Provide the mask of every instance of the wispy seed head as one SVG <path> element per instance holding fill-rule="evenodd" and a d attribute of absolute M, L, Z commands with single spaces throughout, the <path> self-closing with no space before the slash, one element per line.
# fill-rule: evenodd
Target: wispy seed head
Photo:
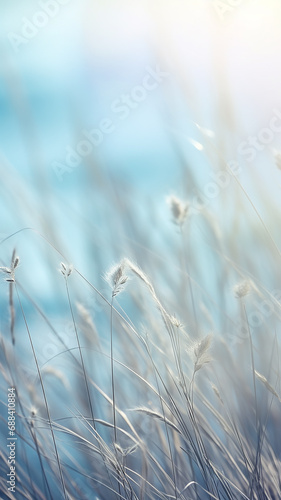
<path fill-rule="evenodd" d="M 177 317 L 173 315 L 170 315 L 169 318 L 173 326 L 174 326 L 179 329 L 183 327 L 183 325 Z"/>
<path fill-rule="evenodd" d="M 30 413 L 32 418 L 36 417 L 36 416 L 38 412 L 37 408 L 34 406 L 32 406 L 30 410 Z"/>
<path fill-rule="evenodd" d="M 61 266 L 60 271 L 66 279 L 67 278 L 71 275 L 71 274 L 73 270 L 73 265 L 63 264 L 65 263 L 61 262 Z"/>
<path fill-rule="evenodd" d="M 235 285 L 233 290 L 236 298 L 240 299 L 249 294 L 253 287 L 251 280 L 247 279 L 244 280 Z"/>
<path fill-rule="evenodd" d="M 220 393 L 218 389 L 215 385 L 212 384 L 212 388 L 215 394 L 222 404 L 224 404 L 223 399 L 221 397 Z"/>
<path fill-rule="evenodd" d="M 124 260 L 119 263 L 119 264 L 112 266 L 109 270 L 105 275 L 105 280 L 109 283 L 112 288 L 112 297 L 114 297 L 123 290 L 129 278 L 128 277 L 125 273 L 125 262 Z"/>
<path fill-rule="evenodd" d="M 194 373 L 200 370 L 203 366 L 211 361 L 210 350 L 210 348 L 212 340 L 212 334 L 209 334 L 200 341 L 195 344 L 194 349 L 194 355 L 195 359 L 194 368 Z"/>
<path fill-rule="evenodd" d="M 11 263 L 11 267 L 0 267 L 0 271 L 9 275 L 7 276 L 9 277 L 5 278 L 5 281 L 11 283 L 15 282 L 15 269 L 18 267 L 20 260 L 18 256 L 15 256 L 15 251 L 14 249 Z"/>
<path fill-rule="evenodd" d="M 262 382 L 269 392 L 270 392 L 275 396 L 277 397 L 280 402 L 281 402 L 281 399 L 277 392 L 276 392 L 274 388 L 268 381 L 265 376 L 264 376 L 255 370 L 255 374 L 258 379 Z"/>
<path fill-rule="evenodd" d="M 17 269 L 16 268 L 19 264 L 20 260 L 18 256 L 16 256 L 14 260 L 12 265 L 13 269 Z"/>
<path fill-rule="evenodd" d="M 173 218 L 173 222 L 178 225 L 181 226 L 183 225 L 185 221 L 188 214 L 189 207 L 188 203 L 184 202 L 177 197 L 173 195 L 167 198 L 167 203 L 169 204 L 170 208 Z"/>

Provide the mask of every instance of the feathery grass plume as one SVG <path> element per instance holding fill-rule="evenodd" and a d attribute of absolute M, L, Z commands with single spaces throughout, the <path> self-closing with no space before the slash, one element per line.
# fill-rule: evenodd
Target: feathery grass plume
<path fill-rule="evenodd" d="M 168 425 L 180 434 L 181 433 L 179 428 L 170 420 L 166 417 L 160 413 L 158 412 L 145 407 L 138 407 L 131 410 L 142 413 L 143 413 L 151 417 L 158 419 Z"/>
<path fill-rule="evenodd" d="M 15 312 L 13 296 L 13 285 L 15 282 L 15 269 L 18 267 L 20 260 L 18 256 L 16 256 L 16 249 L 14 249 L 13 252 L 11 262 L 11 267 L 0 267 L 0 271 L 6 274 L 8 274 L 8 277 L 4 280 L 9 283 L 9 296 L 10 318 L 10 327 L 12 342 L 13 346 L 15 343 L 14 329 L 15 323 Z"/>
<path fill-rule="evenodd" d="M 38 412 L 38 411 L 37 407 L 33 406 L 32 406 L 30 410 L 30 414 L 32 418 L 36 417 L 36 416 Z"/>
<path fill-rule="evenodd" d="M 141 268 L 134 263 L 129 260 L 130 259 L 125 258 L 123 262 L 125 266 L 129 268 L 131 272 L 132 272 L 142 281 L 143 281 L 149 290 L 151 295 L 163 317 L 167 321 L 172 325 L 178 328 L 182 328 L 182 323 L 174 316 L 168 313 L 163 306 L 157 296 L 154 288 L 152 284 L 149 280 L 145 273 L 141 269 Z"/>
<path fill-rule="evenodd" d="M 249 279 L 244 279 L 244 280 L 236 284 L 233 289 L 235 297 L 239 299 L 243 298 L 251 292 L 253 288 L 253 284 L 251 280 Z"/>
<path fill-rule="evenodd" d="M 112 266 L 109 270 L 105 275 L 105 279 L 109 284 L 112 288 L 112 297 L 114 297 L 121 292 L 122 292 L 129 278 L 128 277 L 125 273 L 125 259 L 123 259 L 120 263 L 113 266 Z"/>
<path fill-rule="evenodd" d="M 219 399 L 222 404 L 224 404 L 223 399 L 222 399 L 219 391 L 217 387 L 213 384 L 212 383 L 212 388 L 217 398 Z"/>
<path fill-rule="evenodd" d="M 13 268 L 15 271 L 16 267 L 18 267 L 20 260 L 18 256 L 17 255 L 14 259 L 13 264 Z"/>
<path fill-rule="evenodd" d="M 67 278 L 70 276 L 73 271 L 73 265 L 71 264 L 65 264 L 62 262 L 61 261 L 61 266 L 60 271 L 66 279 Z"/>
<path fill-rule="evenodd" d="M 9 296 L 10 318 L 10 327 L 12 342 L 14 346 L 15 344 L 15 336 L 14 332 L 15 326 L 15 316 L 16 316 L 14 304 L 13 289 L 13 284 L 15 281 L 15 270 L 18 266 L 20 261 L 18 256 L 16 256 L 16 249 L 14 249 L 13 252 L 11 262 L 11 267 L 12 273 L 11 275 L 12 279 L 10 283 L 9 284 Z"/>
<path fill-rule="evenodd" d="M 211 361 L 211 357 L 209 351 L 211 344 L 212 338 L 212 334 L 208 334 L 207 336 L 202 339 L 202 340 L 195 344 L 193 351 L 195 359 L 194 368 L 194 373 L 195 373 L 200 370 L 203 366 Z"/>
<path fill-rule="evenodd" d="M 93 341 L 97 346 L 99 343 L 99 338 L 97 330 L 90 313 L 88 309 L 81 303 L 77 302 L 79 303 L 76 303 L 76 307 L 79 315 L 80 321 L 79 327 L 83 332 L 88 341 L 92 343 Z"/>
<path fill-rule="evenodd" d="M 11 268 L 5 267 L 1 266 L 3 267 L 0 267 L 0 271 L 4 273 L 11 274 L 12 272 Z"/>
<path fill-rule="evenodd" d="M 255 370 L 255 374 L 258 379 L 262 382 L 269 392 L 270 391 L 281 403 L 281 399 L 279 395 L 268 381 L 265 376 L 261 375 L 258 371 Z"/>
<path fill-rule="evenodd" d="M 181 321 L 174 315 L 168 315 L 169 321 L 170 319 L 171 324 L 177 328 L 182 329 L 184 326 L 182 322 L 181 324 Z"/>
<path fill-rule="evenodd" d="M 4 273 L 10 275 L 4 280 L 11 283 L 15 282 L 15 270 L 18 266 L 20 261 L 19 257 L 15 255 L 15 249 L 14 249 L 11 262 L 11 267 L 0 267 L 0 271 Z"/>
<path fill-rule="evenodd" d="M 67 390 L 71 387 L 70 386 L 69 382 L 66 377 L 61 370 L 59 370 L 56 368 L 52 366 L 44 366 L 41 372 L 42 376 L 45 375 L 49 375 L 54 377 L 59 381 L 60 381 L 66 390 Z"/>
<path fill-rule="evenodd" d="M 189 204 L 186 202 L 184 202 L 174 195 L 172 195 L 167 198 L 167 202 L 170 207 L 171 212 L 173 217 L 173 222 L 177 225 L 181 227 L 182 227 L 187 217 L 189 208 Z"/>

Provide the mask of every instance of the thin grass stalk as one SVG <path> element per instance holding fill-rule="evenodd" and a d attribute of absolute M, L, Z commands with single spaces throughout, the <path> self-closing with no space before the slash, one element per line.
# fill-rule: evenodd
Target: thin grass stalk
<path fill-rule="evenodd" d="M 117 437 L 116 414 L 116 408 L 115 393 L 114 370 L 114 357 L 113 334 L 113 307 L 114 295 L 113 293 L 110 306 L 110 362 L 111 380 L 112 402 L 112 411 L 113 423 L 114 441 L 114 445 L 116 460 L 118 464 L 118 468 L 117 472 L 118 478 L 117 480 L 119 497 L 121 498 L 120 472 L 119 467 L 122 469 L 118 456 L 117 450 L 115 446 L 117 443 Z M 126 497 L 127 495 L 127 490 L 125 487 L 124 481 L 122 479 L 122 483 L 124 490 Z"/>
<path fill-rule="evenodd" d="M 91 418 L 93 422 L 93 427 L 96 432 L 96 421 L 95 417 L 92 403 L 91 399 L 90 392 L 86 370 L 79 337 L 76 323 L 73 310 L 72 304 L 71 302 L 69 289 L 67 277 L 66 276 L 65 281 L 66 289 L 69 307 L 70 309 L 72 320 L 74 327 L 76 339 L 78 347 L 81 364 L 84 378 L 86 391 L 88 400 L 91 417 Z M 105 463 L 105 458 L 101 450 L 101 453 L 110 482 L 111 482 L 110 475 Z"/>
<path fill-rule="evenodd" d="M 84 378 L 85 385 L 88 401 L 91 417 L 93 421 L 93 425 L 95 429 L 95 418 L 91 399 L 87 376 L 85 367 L 84 360 L 82 353 L 81 346 L 76 323 L 70 298 L 70 296 L 67 278 L 66 277 L 65 281 L 67 297 L 74 329 L 77 343 L 78 347 L 81 364 Z"/>
<path fill-rule="evenodd" d="M 52 496 L 49 484 L 46 475 L 39 447 L 35 431 L 33 422 L 31 422 L 30 425 L 30 432 L 32 436 L 36 449 L 40 465 L 41 471 L 42 471 L 43 481 L 45 492 L 46 498 L 48 498 L 48 494 L 51 500 L 54 500 L 53 496 Z"/>
<path fill-rule="evenodd" d="M 197 336 L 199 335 L 198 326 L 198 322 L 194 296 L 192 282 L 191 277 L 189 272 L 189 268 L 185 252 L 185 245 L 183 227 L 181 224 L 180 229 L 182 248 L 182 255 L 183 265 L 184 271 L 188 278 L 188 283 L 190 295 L 194 317 L 195 327 L 195 331 Z"/>
<path fill-rule="evenodd" d="M 174 488 L 175 496 L 176 500 L 178 499 L 178 492 L 176 476 L 175 465 L 174 463 L 172 450 L 170 438 L 169 431 L 166 419 L 165 411 L 162 398 L 161 395 L 160 388 L 157 376 L 157 374 L 154 367 L 154 362 L 153 364 L 154 372 L 157 389 L 159 396 L 160 403 L 163 416 L 168 445 L 170 457 L 172 468 L 172 474 L 174 482 Z M 149 353 L 150 357 L 151 360 L 152 358 L 151 353 Z"/>
<path fill-rule="evenodd" d="M 15 323 L 15 311 L 13 297 L 13 287 L 14 283 L 10 281 L 9 286 L 9 298 L 10 318 L 10 330 L 11 334 L 12 344 L 15 345 L 15 337 L 14 333 Z M 16 253 L 16 249 L 14 249 L 13 252 L 11 262 L 11 269 L 13 269 L 14 261 L 15 263 Z"/>
<path fill-rule="evenodd" d="M 111 301 L 110 322 L 110 355 L 111 375 L 111 379 L 112 401 L 113 422 L 114 432 L 114 442 L 116 445 L 117 441 L 117 437 L 116 418 L 116 411 L 115 392 L 114 371 L 114 355 L 113 350 L 114 352 L 113 339 L 113 306 L 114 296 L 113 296 Z"/>
<path fill-rule="evenodd" d="M 196 444 L 194 441 L 182 418 L 182 416 L 179 410 L 161 375 L 154 362 L 150 352 L 148 346 L 146 345 L 147 350 L 154 369 L 158 376 L 169 398 L 176 413 L 184 428 L 187 436 L 187 441 L 191 446 L 197 459 L 197 464 L 201 472 L 202 476 L 205 480 L 207 486 L 208 488 L 208 476 L 207 472 L 205 468 L 205 463 L 206 451 L 204 447 L 200 433 L 195 420 L 194 415 L 192 415 L 191 409 L 189 405 L 189 413 L 191 421 L 193 424 L 193 428 L 195 432 L 195 436 Z M 200 448 L 203 447 L 204 451 Z M 162 397 L 161 399 L 163 404 Z"/>
<path fill-rule="evenodd" d="M 244 314 L 246 321 L 248 331 L 250 347 L 251 360 L 252 376 L 254 393 L 255 405 L 255 420 L 257 436 L 257 445 L 255 457 L 255 461 L 252 473 L 251 474 L 251 478 L 249 486 L 250 488 L 250 500 L 254 499 L 253 498 L 254 492 L 254 485 L 257 481 L 256 474 L 257 474 L 259 441 L 259 424 L 258 420 L 257 399 L 256 386 L 255 373 L 255 369 L 254 358 L 253 347 L 251 331 L 249 323 L 248 318 L 245 302 L 243 300 L 242 305 Z"/>
<path fill-rule="evenodd" d="M 1 347 L 6 361 L 6 365 L 9 372 L 12 383 L 11 386 L 15 387 L 16 397 L 17 395 L 17 401 L 20 407 L 21 413 L 25 419 L 25 414 L 23 406 L 17 390 L 17 384 L 15 381 L 14 375 L 11 369 L 10 363 L 9 363 L 7 358 L 5 346 L 2 337 L 1 340 Z M 29 478 L 32 489 L 34 490 L 33 485 L 31 478 L 31 474 L 29 470 L 29 466 L 24 448 L 23 447 L 23 452 L 25 455 L 25 461 L 26 461 L 29 474 Z M 38 448 L 37 452 L 43 477 L 46 477 L 45 473 L 41 459 L 40 453 Z M 33 440 L 33 434 L 28 425 L 27 428 L 31 435 L 31 436 Z"/>
<path fill-rule="evenodd" d="M 65 500 L 68 500 L 68 497 L 64 480 L 61 464 L 58 451 L 52 422 L 49 407 L 45 390 L 41 373 L 36 354 L 34 346 L 31 335 L 23 308 L 17 287 L 15 282 L 15 287 L 20 307 L 23 317 L 26 328 L 34 359 L 40 383 L 44 401 L 51 433 L 55 452 L 56 460 L 57 461 L 63 494 Z"/>
<path fill-rule="evenodd" d="M 246 320 L 249 337 L 250 348 L 251 358 L 252 372 L 253 386 L 254 390 L 255 404 L 256 429 L 258 432 L 258 424 L 259 426 L 258 418 L 257 397 L 256 387 L 255 370 L 254 356 L 253 347 L 252 336 L 247 313 L 246 307 L 244 301 L 243 302 L 243 309 Z"/>
<path fill-rule="evenodd" d="M 121 465 L 115 445 L 117 444 L 117 436 L 116 413 L 116 403 L 115 392 L 114 369 L 114 355 L 113 332 L 113 303 L 115 295 L 112 294 L 110 314 L 110 356 L 111 378 L 112 404 L 113 429 L 114 435 L 114 442 L 115 454 L 118 465 L 118 471 L 117 469 L 118 479 L 118 490 L 120 498 L 121 496 L 121 487 L 120 480 L 121 480 L 126 498 L 128 493 L 125 484 L 124 479 L 120 479 L 120 473 L 119 466 L 122 471 L 124 475 L 125 474 L 122 466 Z M 133 493 L 132 488 L 128 481 L 131 497 Z"/>

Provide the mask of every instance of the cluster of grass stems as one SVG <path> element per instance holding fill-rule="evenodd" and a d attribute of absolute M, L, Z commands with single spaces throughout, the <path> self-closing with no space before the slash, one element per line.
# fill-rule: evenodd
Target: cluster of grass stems
<path fill-rule="evenodd" d="M 215 269 L 221 291 L 212 299 L 194 276 L 200 257 L 190 243 L 189 205 L 173 196 L 169 200 L 172 217 L 177 227 L 171 229 L 177 252 L 153 272 L 153 262 L 141 266 L 127 257 L 120 259 L 104 276 L 110 294 L 106 297 L 90 278 L 68 263 L 59 251 L 41 234 L 35 233 L 53 251 L 62 275 L 54 267 L 48 271 L 54 274 L 65 305 L 64 320 L 72 323 L 75 343 L 70 348 L 60 336 L 55 325 L 17 277 L 21 250 L 13 251 L 11 264 L 0 262 L 8 290 L 9 331 L 1 331 L 2 394 L 8 386 L 15 386 L 17 396 L 17 493 L 7 492 L 7 462 L 5 442 L 1 449 L 1 498 L 50 500 L 69 499 L 179 500 L 190 499 L 271 500 L 281 498 L 280 411 L 280 383 L 278 331 L 280 312 L 279 302 L 275 301 L 271 318 L 259 328 L 252 328 L 248 317 L 252 296 L 261 300 L 270 296 L 269 290 L 264 287 L 257 268 L 245 269 L 235 253 L 222 252 L 223 245 L 229 250 L 229 242 L 218 236 L 212 221 L 207 212 L 202 213 L 211 235 L 205 250 L 210 262 L 216 257 Z M 40 361 L 40 345 L 35 341 L 39 334 L 31 319 L 35 311 L 42 327 L 48 329 L 60 346 L 60 353 L 44 362 Z M 77 289 L 85 291 L 102 304 L 98 323 Z M 26 351 L 31 353 L 27 363 L 17 350 L 18 336 L 25 337 Z M 234 326 L 241 320 L 247 325 L 246 333 L 240 338 Z M 6 407 L 2 397 L 2 427 L 7 424 Z M 229 287 L 229 275 L 238 279 L 233 290 Z M 270 251 L 277 260 L 280 256 L 269 240 Z M 5 240 L 12 245 L 14 234 Z"/>

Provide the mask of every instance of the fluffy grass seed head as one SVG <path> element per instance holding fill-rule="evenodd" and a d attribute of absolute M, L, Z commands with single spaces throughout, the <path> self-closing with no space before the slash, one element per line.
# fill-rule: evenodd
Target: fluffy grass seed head
<path fill-rule="evenodd" d="M 170 207 L 171 212 L 173 217 L 173 222 L 177 225 L 181 227 L 184 223 L 187 217 L 189 209 L 189 206 L 187 202 L 184 202 L 177 197 L 173 195 L 172 195 L 167 198 L 167 202 Z"/>
<path fill-rule="evenodd" d="M 35 418 L 37 415 L 38 411 L 37 407 L 33 406 L 32 406 L 30 410 L 30 414 L 32 418 Z"/>
<path fill-rule="evenodd" d="M 122 292 L 126 284 L 129 279 L 125 272 L 125 260 L 122 260 L 119 264 L 112 266 L 105 275 L 105 279 L 109 284 L 112 288 L 112 298 L 114 297 L 121 292 Z"/>
<path fill-rule="evenodd" d="M 11 267 L 0 267 L 0 271 L 8 275 L 5 279 L 5 281 L 11 283 L 15 282 L 15 270 L 18 266 L 20 262 L 20 261 L 19 257 L 15 255 L 15 251 L 14 249 L 11 265 Z"/>
<path fill-rule="evenodd" d="M 193 352 L 194 352 L 194 356 L 195 360 L 194 365 L 194 373 L 195 373 L 200 370 L 203 366 L 211 361 L 210 350 L 210 348 L 212 340 L 212 334 L 207 334 L 209 335 L 205 336 L 202 340 L 195 344 Z"/>
<path fill-rule="evenodd" d="M 169 315 L 168 318 L 173 326 L 177 328 L 182 329 L 184 325 L 181 322 L 175 315 Z"/>
<path fill-rule="evenodd" d="M 12 267 L 14 271 L 18 266 L 20 261 L 20 260 L 18 256 L 15 256 L 14 260 L 13 258 Z"/>
<path fill-rule="evenodd" d="M 36 406 L 32 405 L 30 409 L 30 418 L 29 423 L 32 429 L 33 427 L 34 429 L 35 422 L 38 412 L 38 410 Z"/>
<path fill-rule="evenodd" d="M 273 386 L 269 383 L 265 376 L 264 376 L 257 371 L 255 369 L 255 374 L 259 381 L 260 380 L 262 382 L 269 392 L 271 392 L 281 403 L 281 399 L 279 395 L 275 390 Z"/>
<path fill-rule="evenodd" d="M 3 273 L 7 274 L 8 275 L 5 279 L 5 281 L 9 282 L 13 282 L 15 281 L 14 276 L 13 270 L 11 268 L 5 267 L 0 267 L 0 271 Z"/>
<path fill-rule="evenodd" d="M 70 389 L 69 381 L 62 371 L 52 366 L 44 366 L 42 370 L 42 376 L 50 376 L 55 378 L 57 382 L 61 382 L 62 384 L 66 390 Z"/>
<path fill-rule="evenodd" d="M 70 276 L 73 271 L 73 266 L 72 264 L 68 265 L 69 264 L 63 264 L 65 263 L 61 262 L 61 266 L 60 271 L 66 279 Z"/>
<path fill-rule="evenodd" d="M 219 399 L 222 404 L 224 404 L 223 399 L 222 399 L 219 391 L 217 387 L 213 384 L 212 383 L 212 388 L 214 392 L 214 393 L 218 399 Z"/>
<path fill-rule="evenodd" d="M 247 279 L 244 280 L 240 282 L 235 285 L 233 290 L 236 298 L 240 299 L 244 297 L 250 293 L 253 288 L 253 286 L 251 280 Z"/>

